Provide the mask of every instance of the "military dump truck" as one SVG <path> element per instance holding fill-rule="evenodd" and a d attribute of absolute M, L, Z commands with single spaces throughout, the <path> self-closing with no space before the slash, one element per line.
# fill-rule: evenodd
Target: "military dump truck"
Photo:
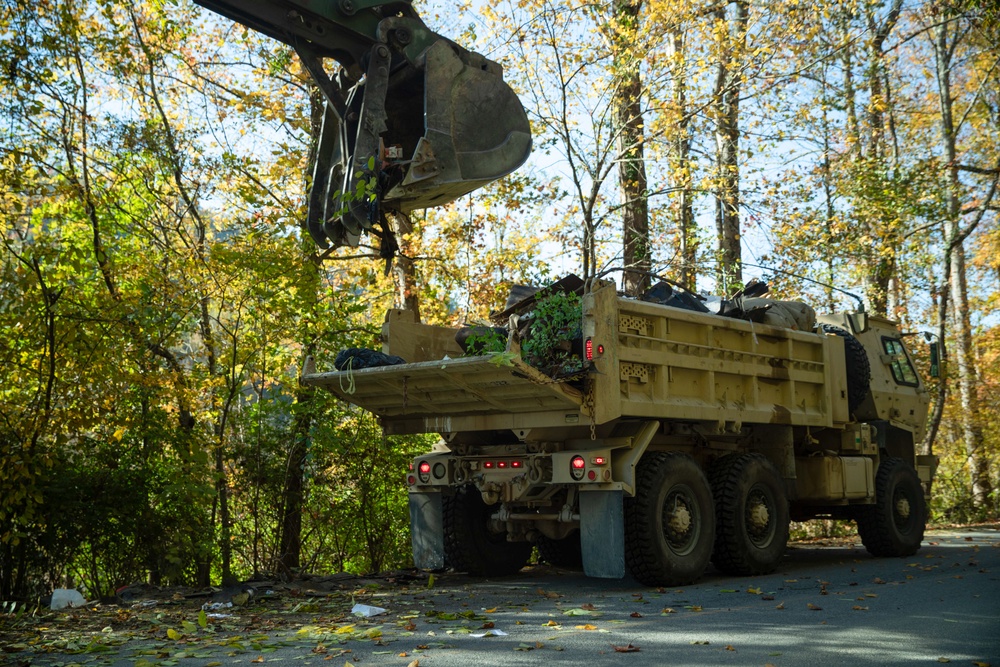
<path fill-rule="evenodd" d="M 496 316 L 497 327 L 471 331 L 423 324 L 408 310 L 389 310 L 382 328 L 384 365 L 339 363 L 340 370 L 322 373 L 307 367 L 301 381 L 330 391 L 378 415 L 387 434 L 440 433 L 441 443 L 415 460 L 407 476 L 414 562 L 421 569 L 450 567 L 480 575 L 502 575 L 521 569 L 535 546 L 543 559 L 558 565 L 581 565 L 589 577 L 622 578 L 628 571 L 641 583 L 653 586 L 683 585 L 698 579 L 710 561 L 721 571 L 747 576 L 775 570 L 786 548 L 790 520 L 829 518 L 855 521 L 865 548 L 876 557 L 914 554 L 922 540 L 936 458 L 915 454 L 924 432 L 929 398 L 895 322 L 862 313 L 819 316 L 803 304 L 749 298 L 738 310 L 744 317 L 724 317 L 668 285 L 669 299 L 624 298 L 611 280 L 574 281 L 528 296 Z M 577 298 L 576 322 L 550 341 L 565 361 L 547 365 L 538 362 L 539 339 L 554 335 L 544 325 L 559 313 L 549 307 L 556 296 Z M 486 342 L 491 335 L 501 342 L 491 348 Z"/>

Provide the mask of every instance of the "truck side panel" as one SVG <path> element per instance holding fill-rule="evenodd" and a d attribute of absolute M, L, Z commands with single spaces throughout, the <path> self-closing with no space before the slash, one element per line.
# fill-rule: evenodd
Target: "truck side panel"
<path fill-rule="evenodd" d="M 605 352 L 594 356 L 597 373 L 592 375 L 598 424 L 620 416 L 707 421 L 736 424 L 744 423 L 831 426 L 848 422 L 845 373 L 843 343 L 832 338 L 625 299 L 616 299 L 610 304 L 605 288 L 592 294 L 596 315 L 585 319 L 584 336 L 593 336 L 594 348 Z M 614 315 L 610 318 L 601 311 L 614 305 Z"/>

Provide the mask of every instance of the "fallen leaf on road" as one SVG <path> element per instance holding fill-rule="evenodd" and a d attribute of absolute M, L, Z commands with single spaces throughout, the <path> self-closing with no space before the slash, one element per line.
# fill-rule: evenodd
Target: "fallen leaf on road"
<path fill-rule="evenodd" d="M 409 663 L 408 663 L 407 667 L 419 667 L 419 660 L 414 660 Z"/>
<path fill-rule="evenodd" d="M 596 610 L 596 608 L 593 604 L 589 603 L 585 603 L 581 605 L 580 604 L 580 608 L 588 611 L 592 611 Z"/>
<path fill-rule="evenodd" d="M 952 661 L 951 660 L 945 657 L 939 657 L 936 662 L 943 663 L 949 663 Z"/>
<path fill-rule="evenodd" d="M 780 604 L 776 605 L 776 609 L 780 610 L 784 610 L 785 608 L 784 604 L 782 603 L 778 603 Z"/>
<path fill-rule="evenodd" d="M 822 610 L 822 607 L 820 607 L 811 603 L 807 603 L 807 608 L 810 610 L 819 611 L 817 610 Z"/>
<path fill-rule="evenodd" d="M 735 653 L 736 649 L 731 645 L 727 645 L 725 648 L 726 651 L 734 651 Z"/>
<path fill-rule="evenodd" d="M 707 640 L 697 640 L 690 642 L 693 645 L 708 645 L 711 643 Z"/>
<path fill-rule="evenodd" d="M 762 592 L 760 588 L 748 587 L 747 592 L 749 594 L 759 595 Z"/>
<path fill-rule="evenodd" d="M 885 584 L 886 582 L 880 578 L 875 578 L 873 582 L 873 583 L 878 584 Z"/>
<path fill-rule="evenodd" d="M 629 652 L 638 652 L 640 651 L 639 647 L 634 646 L 634 645 L 630 643 L 626 646 L 612 645 L 615 652 L 620 652 L 624 653 Z"/>
<path fill-rule="evenodd" d="M 662 610 L 661 614 L 664 615 L 676 613 L 676 611 L 672 608 L 667 607 Z"/>
<path fill-rule="evenodd" d="M 852 607 L 852 610 L 859 611 L 868 611 L 869 608 L 866 606 L 862 606 L 856 605 Z"/>
<path fill-rule="evenodd" d="M 638 612 L 632 612 L 630 615 L 630 617 L 635 618 L 642 618 L 642 614 Z"/>
<path fill-rule="evenodd" d="M 582 607 L 578 608 L 575 608 L 562 611 L 564 615 L 575 616 L 599 616 L 600 614 L 591 609 L 586 609 Z"/>
<path fill-rule="evenodd" d="M 591 631 L 599 629 L 595 626 L 590 624 L 585 624 L 587 625 L 579 625 L 575 626 L 575 629 Z"/>

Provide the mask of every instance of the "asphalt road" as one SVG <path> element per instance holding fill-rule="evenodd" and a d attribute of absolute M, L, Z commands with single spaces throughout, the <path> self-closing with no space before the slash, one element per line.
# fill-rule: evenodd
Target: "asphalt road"
<path fill-rule="evenodd" d="M 262 664 L 313 666 L 374 665 L 445 667 L 537 665 L 767 665 L 782 666 L 959 664 L 1000 667 L 1000 531 L 993 529 L 931 530 L 920 552 L 907 559 L 873 559 L 860 547 L 793 547 L 778 572 L 764 577 L 740 578 L 709 572 L 698 584 L 670 590 L 650 589 L 634 582 L 586 579 L 581 573 L 545 568 L 527 569 L 515 577 L 493 580 L 474 579 L 460 575 L 438 575 L 430 585 L 370 587 L 330 604 L 306 598 L 301 609 L 283 608 L 270 631 L 260 632 L 262 609 L 253 630 L 243 634 L 223 624 L 198 629 L 195 610 L 186 628 L 178 627 L 172 639 L 159 632 L 155 637 L 121 644 L 109 655 L 68 655 L 21 652 L 7 655 L 17 663 L 69 667 L 92 662 L 115 667 L 214 667 Z M 347 614 L 355 601 L 385 608 L 388 612 L 369 618 L 354 618 Z M 488 630 L 506 632 L 504 636 L 475 637 Z M 282 623 L 280 614 L 295 614 Z M 316 615 L 300 615 L 315 607 Z"/>

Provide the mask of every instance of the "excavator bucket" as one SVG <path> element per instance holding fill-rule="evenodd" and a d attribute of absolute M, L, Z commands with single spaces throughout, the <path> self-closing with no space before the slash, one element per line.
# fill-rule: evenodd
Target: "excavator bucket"
<path fill-rule="evenodd" d="M 449 43 L 441 38 L 425 52 L 423 96 L 416 98 L 390 93 L 393 115 L 398 118 L 422 118 L 424 126 L 419 136 L 399 134 L 405 155 L 409 151 L 409 161 L 402 163 L 405 173 L 401 181 L 385 194 L 385 202 L 405 212 L 447 203 L 513 171 L 525 161 L 531 149 L 530 129 L 524 110 L 517 97 L 502 79 L 502 74 L 494 68 L 472 66 L 461 61 Z M 387 132 L 388 144 L 395 138 Z"/>
<path fill-rule="evenodd" d="M 313 171 L 306 227 L 318 245 L 357 245 L 363 232 L 372 231 L 382 236 L 382 254 L 390 256 L 395 247 L 386 213 L 406 214 L 417 209 L 443 205 L 515 170 L 527 159 L 531 149 L 530 123 L 518 98 L 504 80 L 501 66 L 429 30 L 417 16 L 408 0 L 196 0 L 202 5 L 293 46 L 326 97 L 326 108 Z M 336 59 L 340 71 L 331 76 L 323 60 Z"/>
<path fill-rule="evenodd" d="M 500 65 L 466 50 L 426 28 L 417 18 L 392 17 L 379 22 L 380 41 L 371 51 L 365 75 L 347 98 L 346 135 L 332 152 L 342 156 L 341 165 L 330 160 L 332 173 L 327 184 L 318 175 L 314 182 L 324 189 L 323 234 L 337 245 L 356 245 L 359 233 L 372 227 L 382 212 L 408 213 L 414 210 L 446 204 L 515 170 L 527 159 L 531 149 L 530 125 L 518 97 L 504 81 Z M 378 184 L 374 195 L 370 192 L 372 183 Z M 339 193 L 334 187 L 342 179 Z"/>

